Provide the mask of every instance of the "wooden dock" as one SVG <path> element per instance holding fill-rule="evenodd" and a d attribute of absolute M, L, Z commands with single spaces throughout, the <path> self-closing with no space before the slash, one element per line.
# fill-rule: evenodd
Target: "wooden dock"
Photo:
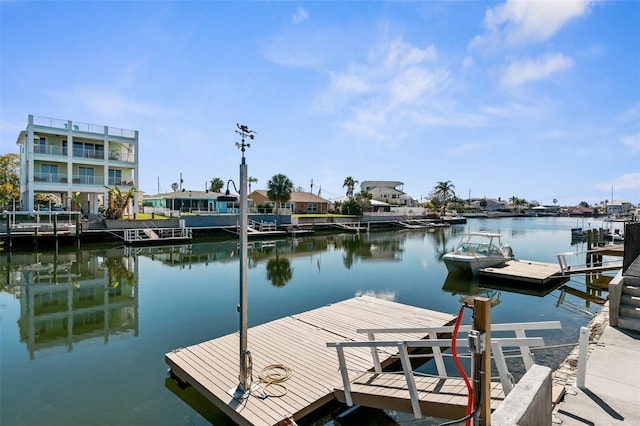
<path fill-rule="evenodd" d="M 595 262 L 591 264 L 568 266 L 563 270 L 558 263 L 551 263 L 513 259 L 500 266 L 483 268 L 479 270 L 479 275 L 481 279 L 491 278 L 511 282 L 520 282 L 528 284 L 534 284 L 543 286 L 561 284 L 567 281 L 570 275 L 581 274 L 599 273 L 607 271 L 614 271 L 622 268 L 622 261 L 612 261 L 605 264 Z M 617 256 L 619 252 L 615 249 L 605 248 L 595 252 L 598 254 L 613 256 Z"/>
<path fill-rule="evenodd" d="M 166 362 L 177 379 L 190 385 L 215 405 L 235 422 L 241 425 L 274 425 L 289 419 L 298 420 L 335 399 L 334 389 L 341 387 L 342 381 L 335 349 L 327 347 L 327 342 L 339 340 L 354 341 L 367 341 L 367 334 L 357 333 L 357 329 L 386 327 L 391 328 L 438 327 L 451 324 L 456 316 L 365 296 L 359 296 L 351 299 L 302 313 L 289 316 L 248 329 L 248 346 L 252 359 L 254 385 L 250 394 L 239 400 L 232 398 L 239 381 L 239 335 L 236 333 L 184 348 L 177 349 L 165 355 Z M 258 372 L 270 366 L 284 366 L 291 371 L 290 379 L 276 386 L 267 386 L 258 380 Z M 367 347 L 348 351 L 349 365 L 361 371 L 369 370 L 373 365 L 372 353 Z M 378 353 L 382 364 L 390 364 L 395 351 L 388 348 L 379 348 Z M 423 339 L 424 333 L 395 336 L 396 339 Z"/>
<path fill-rule="evenodd" d="M 502 280 L 516 281 L 525 283 L 543 285 L 551 284 L 553 282 L 561 280 L 559 264 L 521 260 L 510 260 L 501 266 L 482 268 L 479 272 L 480 279 L 487 278 L 494 278 Z"/>

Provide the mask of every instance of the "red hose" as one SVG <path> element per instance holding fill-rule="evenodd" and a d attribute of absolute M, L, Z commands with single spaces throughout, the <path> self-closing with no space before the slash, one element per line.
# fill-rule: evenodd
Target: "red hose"
<path fill-rule="evenodd" d="M 473 408 L 473 391 L 471 383 L 467 377 L 465 372 L 460 363 L 457 356 L 456 341 L 458 332 L 463 316 L 463 311 L 465 306 L 463 305 L 460 309 L 456 322 L 454 329 L 452 340 L 452 353 L 454 362 L 458 371 L 460 375 L 464 380 L 467 386 L 468 392 L 468 397 L 467 410 L 466 415 L 468 415 L 472 412 Z M 470 418 L 466 420 L 465 425 L 469 426 L 471 420 Z"/>

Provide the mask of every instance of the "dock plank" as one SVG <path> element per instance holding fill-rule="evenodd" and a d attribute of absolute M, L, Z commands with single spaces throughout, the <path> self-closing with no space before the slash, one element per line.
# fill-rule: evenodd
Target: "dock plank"
<path fill-rule="evenodd" d="M 174 375 L 182 381 L 191 385 L 235 422 L 242 425 L 273 425 L 288 418 L 299 419 L 335 399 L 334 389 L 342 385 L 335 348 L 326 347 L 327 342 L 339 340 L 366 341 L 368 335 L 356 331 L 363 328 L 396 327 L 437 327 L 451 324 L 455 320 L 455 316 L 366 296 L 359 296 L 338 303 L 293 315 L 250 328 L 248 332 L 248 348 L 252 356 L 254 382 L 261 369 L 274 364 L 286 365 L 292 373 L 289 379 L 283 383 L 283 396 L 260 398 L 263 388 L 257 388 L 248 396 L 241 400 L 234 399 L 231 391 L 238 385 L 239 336 L 237 332 L 165 354 L 165 360 Z M 356 348 L 346 353 L 348 365 L 355 369 L 350 373 L 354 378 L 373 367 L 371 351 L 367 348 Z M 378 351 L 381 361 L 389 360 L 394 352 L 388 349 Z M 412 339 L 422 338 L 413 334 Z"/>
<path fill-rule="evenodd" d="M 420 376 L 416 376 L 415 380 L 423 415 L 452 419 L 464 417 L 466 411 L 468 390 L 462 378 L 443 378 Z M 354 404 L 359 404 L 370 407 L 392 409 L 405 412 L 412 412 L 409 393 L 406 387 L 406 383 L 402 374 L 374 373 L 366 373 L 351 382 L 351 394 Z M 505 397 L 500 383 L 491 381 L 491 409 L 494 410 Z M 337 390 L 337 398 L 341 403 L 345 401 L 344 389 L 340 386 Z"/>

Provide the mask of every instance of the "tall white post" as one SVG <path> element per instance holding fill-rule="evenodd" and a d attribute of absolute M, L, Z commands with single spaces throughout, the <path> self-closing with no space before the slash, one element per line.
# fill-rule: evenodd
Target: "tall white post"
<path fill-rule="evenodd" d="M 243 153 L 240 169 L 240 239 L 239 247 L 240 255 L 240 289 L 239 294 L 240 312 L 240 387 L 247 392 L 249 384 L 248 381 L 248 358 L 249 356 L 247 346 L 247 321 L 248 317 L 247 310 L 247 292 L 248 252 L 247 254 L 248 238 L 247 185 L 247 167 Z"/>
<path fill-rule="evenodd" d="M 589 336 L 589 328 L 585 327 L 580 327 L 579 343 L 578 366 L 576 385 L 579 389 L 585 389 L 586 369 L 587 356 L 588 352 Z"/>

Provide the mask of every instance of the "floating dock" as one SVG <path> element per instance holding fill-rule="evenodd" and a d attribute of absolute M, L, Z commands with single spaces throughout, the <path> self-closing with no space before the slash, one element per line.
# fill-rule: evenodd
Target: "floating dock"
<path fill-rule="evenodd" d="M 490 278 L 534 284 L 545 285 L 559 282 L 568 277 L 562 277 L 559 264 L 521 260 L 511 260 L 500 266 L 483 268 L 479 270 L 479 275 L 481 279 L 486 278 Z"/>
<path fill-rule="evenodd" d="M 265 424 L 274 425 L 289 419 L 298 420 L 335 399 L 334 390 L 342 384 L 342 380 L 335 349 L 327 347 L 327 342 L 339 340 L 367 342 L 367 335 L 356 331 L 363 328 L 396 327 L 438 327 L 452 324 L 456 316 L 365 296 L 361 296 L 303 313 L 292 315 L 248 329 L 248 347 L 252 355 L 253 377 L 260 388 L 239 401 L 232 396 L 239 382 L 239 335 L 236 333 L 184 348 L 177 349 L 165 355 L 165 360 L 175 378 L 190 385 L 239 425 Z M 258 371 L 273 365 L 285 366 L 292 372 L 289 379 L 273 389 L 265 388 L 258 382 Z M 370 369 L 373 365 L 372 353 L 367 347 L 349 351 L 349 365 L 362 370 Z M 394 351 L 382 348 L 379 352 L 380 361 L 384 364 L 392 363 Z M 423 339 L 424 333 L 395 336 L 399 339 Z"/>

